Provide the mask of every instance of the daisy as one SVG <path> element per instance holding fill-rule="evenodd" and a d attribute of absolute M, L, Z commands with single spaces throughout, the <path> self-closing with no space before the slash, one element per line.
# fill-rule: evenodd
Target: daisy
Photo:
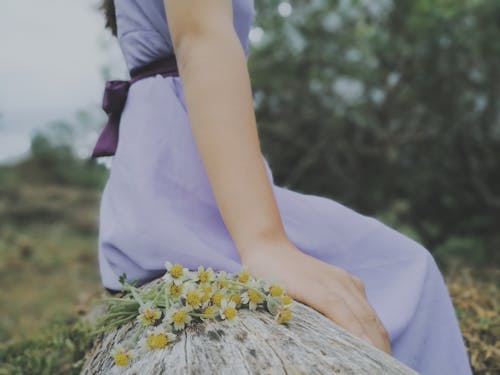
<path fill-rule="evenodd" d="M 227 299 L 228 298 L 223 298 L 221 302 L 220 315 L 222 319 L 231 320 L 235 317 L 237 313 L 236 306 L 235 302 Z"/>
<path fill-rule="evenodd" d="M 242 267 L 242 269 L 241 270 L 237 276 L 237 280 L 242 283 L 246 283 L 250 280 L 251 276 L 247 270 L 246 267 Z"/>
<path fill-rule="evenodd" d="M 280 298 L 282 304 L 286 306 L 292 304 L 293 300 L 289 295 L 285 294 L 283 294 Z"/>
<path fill-rule="evenodd" d="M 219 290 L 212 294 L 211 298 L 212 304 L 218 307 L 221 307 L 221 303 L 222 299 L 226 296 L 226 291 L 224 288 L 223 290 Z"/>
<path fill-rule="evenodd" d="M 117 344 L 111 351 L 111 355 L 113 359 L 115 364 L 118 366 L 124 366 L 128 365 L 131 359 L 135 357 L 135 355 L 134 351 L 127 348 L 120 344 Z"/>
<path fill-rule="evenodd" d="M 260 281 L 252 277 L 251 276 L 249 280 L 246 284 L 248 288 L 252 288 L 253 289 L 258 290 L 263 288 Z"/>
<path fill-rule="evenodd" d="M 236 306 L 239 306 L 241 303 L 241 299 L 242 301 L 240 294 L 236 293 L 232 293 L 229 298 L 230 298 L 231 301 L 234 301 Z"/>
<path fill-rule="evenodd" d="M 185 328 L 185 326 L 191 322 L 192 318 L 188 313 L 190 310 L 184 306 L 175 308 L 171 308 L 167 313 L 164 319 L 165 323 L 169 324 L 173 323 L 174 329 L 177 330 L 181 330 Z"/>
<path fill-rule="evenodd" d="M 140 345 L 143 350 L 147 350 L 160 349 L 164 348 L 168 344 L 175 340 L 177 336 L 173 333 L 164 325 L 159 325 L 148 331 L 147 335 L 142 340 Z"/>
<path fill-rule="evenodd" d="M 182 295 L 185 299 L 186 305 L 194 309 L 198 308 L 200 306 L 202 297 L 202 293 L 200 289 L 199 290 L 198 285 L 192 282 L 189 282 L 185 284 L 185 288 L 183 290 Z"/>
<path fill-rule="evenodd" d="M 182 283 L 189 275 L 189 269 L 184 267 L 180 264 L 178 263 L 172 264 L 171 262 L 167 261 L 165 263 L 165 267 L 167 271 L 163 276 L 162 278 L 167 282 L 173 281 L 174 283 L 178 285 Z"/>
<path fill-rule="evenodd" d="M 216 286 L 220 289 L 226 288 L 228 286 L 228 282 L 227 275 L 226 271 L 221 270 L 221 271 L 218 272 L 216 278 Z"/>
<path fill-rule="evenodd" d="M 167 295 L 173 297 L 177 298 L 181 296 L 184 288 L 184 284 L 182 283 L 177 284 L 173 281 L 175 280 L 171 280 L 167 283 L 166 287 L 166 291 Z"/>
<path fill-rule="evenodd" d="M 203 321 L 214 318 L 217 313 L 217 308 L 214 306 L 207 306 L 202 310 L 202 314 L 207 315 L 209 316 L 203 317 L 200 316 L 200 319 Z"/>
<path fill-rule="evenodd" d="M 284 292 L 282 287 L 277 283 L 274 283 L 267 285 L 265 289 L 266 293 L 267 293 L 272 297 L 280 297 Z"/>
<path fill-rule="evenodd" d="M 258 304 L 263 302 L 264 300 L 264 296 L 263 298 L 262 293 L 255 289 L 250 288 L 250 289 L 241 294 L 241 299 L 242 303 L 247 304 L 249 305 L 249 309 L 252 310 L 256 310 Z"/>
<path fill-rule="evenodd" d="M 215 278 L 215 274 L 213 270 L 209 267 L 205 270 L 204 266 L 200 265 L 198 268 L 197 272 L 194 277 L 194 281 L 198 281 L 201 283 L 207 283 L 213 281 Z"/>
<path fill-rule="evenodd" d="M 285 323 L 291 320 L 292 314 L 291 310 L 286 306 L 287 307 L 282 307 L 275 316 L 274 320 L 278 323 L 280 324 Z"/>
<path fill-rule="evenodd" d="M 204 284 L 206 285 L 201 285 L 200 284 L 199 289 L 201 293 L 201 302 L 204 307 L 210 302 L 210 298 L 211 298 L 214 291 L 214 286 L 211 284 Z"/>
<path fill-rule="evenodd" d="M 153 325 L 161 316 L 161 311 L 153 306 L 152 302 L 148 301 L 140 306 L 139 309 L 139 314 L 136 319 L 138 322 L 144 325 Z"/>

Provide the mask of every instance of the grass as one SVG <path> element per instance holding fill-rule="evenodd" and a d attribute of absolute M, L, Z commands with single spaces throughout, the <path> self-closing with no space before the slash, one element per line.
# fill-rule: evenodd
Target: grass
<path fill-rule="evenodd" d="M 78 318 L 72 318 L 49 324 L 36 333 L 25 339 L 15 340 L 0 346 L 0 375 L 36 374 L 38 375 L 79 374 L 83 364 L 85 353 L 92 348 L 93 339 L 89 333 L 90 328 L 84 321 Z"/>
<path fill-rule="evenodd" d="M 469 267 L 462 262 L 451 267 L 445 275 L 445 279 L 449 289 L 468 351 L 471 364 L 475 374 L 491 375 L 500 373 L 500 347 L 498 343 L 500 335 L 500 294 L 499 281 L 500 271 L 494 268 L 478 270 Z"/>
<path fill-rule="evenodd" d="M 4 317 L 0 322 L 0 337 L 2 341 L 19 338 L 28 337 L 47 323 L 60 321 L 79 312 L 95 294 L 101 290 L 99 283 L 98 266 L 95 251 L 95 239 L 88 235 L 83 235 L 62 225 L 36 226 L 25 226 L 21 232 L 11 228 L 1 228 L 0 233 L 0 282 L 3 286 L 0 290 L 0 313 Z"/>
<path fill-rule="evenodd" d="M 97 228 L 98 194 L 89 190 L 74 188 L 22 186 L 14 193 L 0 195 L 0 240 L 0 315 L 0 374 L 78 374 L 83 362 L 84 354 L 90 349 L 92 342 L 88 327 L 82 317 L 88 310 L 92 302 L 105 294 L 99 279 L 97 257 Z M 500 373 L 500 350 L 496 344 L 500 336 L 499 327 L 499 269 L 474 269 L 461 262 L 450 261 L 443 268 L 475 374 L 490 375 Z"/>

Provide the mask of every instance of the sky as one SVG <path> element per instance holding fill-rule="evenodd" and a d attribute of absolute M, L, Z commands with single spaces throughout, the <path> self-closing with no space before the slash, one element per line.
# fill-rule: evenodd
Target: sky
<path fill-rule="evenodd" d="M 104 27 L 104 18 L 96 9 L 97 0 L 1 0 L 0 6 L 0 163 L 11 162 L 23 156 L 29 149 L 31 137 L 36 129 L 44 128 L 48 123 L 57 120 L 75 121 L 75 116 L 78 110 L 90 110 L 99 114 L 104 84 L 104 78 L 101 72 L 103 66 L 111 66 L 114 79 L 126 78 L 126 68 L 117 42 Z"/>
<path fill-rule="evenodd" d="M 92 128 L 85 132 L 83 139 L 78 139 L 75 152 L 82 157 L 89 157 L 106 117 L 101 108 L 105 79 L 128 79 L 128 73 L 118 42 L 104 26 L 104 17 L 97 8 L 101 0 L 0 0 L 0 164 L 15 162 L 28 154 L 32 136 L 39 130 L 46 130 L 51 123 L 62 121 L 72 124 L 78 123 L 77 112 L 83 110 L 92 114 Z M 293 9 L 287 1 L 281 1 L 276 10 L 284 17 L 288 17 Z M 259 43 L 264 33 L 259 27 L 253 27 L 249 35 L 251 43 Z M 105 78 L 102 73 L 104 66 L 109 69 L 110 76 Z"/>

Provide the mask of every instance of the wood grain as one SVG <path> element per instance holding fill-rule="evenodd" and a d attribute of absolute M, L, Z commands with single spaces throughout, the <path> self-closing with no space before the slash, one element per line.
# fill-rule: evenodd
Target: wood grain
<path fill-rule="evenodd" d="M 132 336 L 138 328 L 134 320 L 119 328 L 101 335 L 96 340 L 92 349 L 87 355 L 81 374 L 89 375 L 94 374 L 216 374 L 220 375 L 273 374 L 295 375 L 302 374 L 385 374 L 418 374 L 416 372 L 386 353 L 357 338 L 313 308 L 295 301 L 291 308 L 293 315 L 292 320 L 286 324 L 277 324 L 270 313 L 263 311 L 238 310 L 238 316 L 232 321 L 207 321 L 190 325 L 178 335 L 178 339 L 163 349 L 142 353 L 126 367 L 117 367 L 109 354 L 115 344 Z M 151 285 L 156 280 L 142 287 Z"/>

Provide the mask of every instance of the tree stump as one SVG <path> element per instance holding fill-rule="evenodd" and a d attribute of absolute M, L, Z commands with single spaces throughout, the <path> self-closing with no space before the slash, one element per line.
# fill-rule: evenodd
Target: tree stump
<path fill-rule="evenodd" d="M 168 344 L 166 348 L 147 352 L 135 359 L 126 367 L 116 367 L 110 354 L 114 346 L 134 335 L 139 326 L 134 320 L 119 328 L 100 335 L 87 355 L 81 374 L 133 374 L 142 375 L 165 374 L 215 374 L 219 375 L 272 374 L 366 374 L 401 375 L 418 373 L 396 359 L 353 335 L 311 307 L 295 301 L 291 308 L 293 316 L 290 322 L 283 324 L 276 323 L 270 313 L 263 311 L 238 310 L 238 314 L 232 322 L 210 320 L 199 323 L 193 323 L 186 327 L 175 342 Z M 95 317 L 104 307 L 98 305 L 90 315 Z M 156 283 L 158 279 L 142 286 L 143 288 Z"/>

